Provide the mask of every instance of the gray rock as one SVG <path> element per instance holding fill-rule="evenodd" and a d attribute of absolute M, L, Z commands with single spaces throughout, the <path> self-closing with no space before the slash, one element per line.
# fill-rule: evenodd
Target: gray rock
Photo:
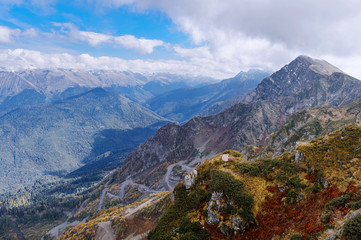
<path fill-rule="evenodd" d="M 219 228 L 219 229 L 223 235 L 224 234 L 225 236 L 229 236 L 230 232 L 230 228 L 225 224 L 222 224 Z"/>
<path fill-rule="evenodd" d="M 302 200 L 304 197 L 303 193 L 301 192 L 297 197 L 298 200 Z"/>
<path fill-rule="evenodd" d="M 321 179 L 320 182 L 321 186 L 325 189 L 329 186 L 329 184 L 327 180 L 325 179 Z"/>
<path fill-rule="evenodd" d="M 238 215 L 234 215 L 236 216 L 233 216 L 231 220 L 232 224 L 232 228 L 234 232 L 235 236 L 238 232 L 244 233 L 245 231 L 245 227 L 241 219 Z"/>
<path fill-rule="evenodd" d="M 286 186 L 285 184 L 283 187 L 278 188 L 278 189 L 281 193 L 285 191 L 287 187 Z"/>
<path fill-rule="evenodd" d="M 298 165 L 299 164 L 304 161 L 304 156 L 302 152 L 298 150 L 299 151 L 296 151 L 295 157 L 295 161 Z"/>
<path fill-rule="evenodd" d="M 191 174 L 186 174 L 185 178 L 184 179 L 184 183 L 187 190 L 189 190 L 191 187 L 193 183 L 192 176 Z"/>
<path fill-rule="evenodd" d="M 221 208 L 220 201 L 222 199 L 223 193 L 221 192 L 213 192 L 210 201 L 208 202 L 207 215 L 207 224 L 212 225 L 218 224 L 220 220 L 217 215 L 217 210 L 219 210 Z"/>

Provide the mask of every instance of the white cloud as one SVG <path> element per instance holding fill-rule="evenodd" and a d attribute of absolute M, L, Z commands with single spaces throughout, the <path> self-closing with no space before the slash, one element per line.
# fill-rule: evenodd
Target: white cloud
<path fill-rule="evenodd" d="M 178 0 L 171 1 L 167 0 L 109 0 L 105 1 L 97 0 L 98 4 L 104 7 L 120 7 L 124 5 L 129 5 L 141 12 L 151 9 L 159 10 L 167 14 L 182 32 L 186 33 L 198 47 L 191 49 L 186 53 L 184 49 L 175 49 L 177 54 L 195 59 L 214 62 L 235 68 L 234 73 L 241 69 L 245 70 L 250 67 L 264 66 L 275 70 L 291 60 L 301 53 L 317 58 L 327 57 L 341 63 L 347 69 L 349 73 L 361 78 L 360 67 L 355 65 L 354 60 L 361 58 L 361 45 L 359 41 L 361 37 L 361 29 L 359 25 L 361 21 L 361 1 L 355 0 L 346 1 L 334 0 L 298 0 L 294 1 L 280 0 Z M 200 53 L 200 48 L 204 47 L 207 51 Z"/>
<path fill-rule="evenodd" d="M 99 33 L 82 31 L 77 31 L 76 33 L 72 33 L 76 36 L 77 39 L 88 42 L 91 46 L 96 46 L 103 43 L 110 42 L 112 41 L 113 37 L 111 36 Z"/>
<path fill-rule="evenodd" d="M 97 46 L 106 43 L 112 44 L 115 48 L 120 46 L 124 48 L 134 50 L 141 54 L 149 54 L 153 52 L 155 47 L 164 46 L 165 44 L 163 41 L 154 39 L 137 38 L 131 35 L 114 36 L 107 34 L 85 31 L 80 31 L 77 27 L 70 23 L 53 23 L 53 25 L 60 28 L 61 33 L 69 36 L 73 40 L 78 41 L 83 41 L 87 43 L 92 46 Z"/>
<path fill-rule="evenodd" d="M 155 73 L 171 73 L 175 74 L 212 77 L 221 79 L 228 77 L 233 73 L 228 71 L 218 64 L 214 65 L 214 62 L 202 62 L 205 60 L 192 60 L 188 61 L 176 60 L 143 60 L 139 59 L 135 60 L 126 60 L 121 58 L 102 56 L 104 57 L 95 57 L 88 54 L 74 55 L 65 53 L 61 54 L 47 54 L 36 51 L 22 49 L 6 50 L 0 50 L 0 65 L 5 70 L 9 70 L 13 71 L 26 69 L 39 68 L 62 68 L 69 69 L 92 70 L 104 70 L 125 71 L 129 71 L 146 74 Z"/>
<path fill-rule="evenodd" d="M 17 29 L 12 29 L 4 26 L 0 26 L 0 43 L 9 43 L 13 42 L 14 38 L 20 35 L 21 34 L 21 30 Z"/>
<path fill-rule="evenodd" d="M 163 46 L 164 42 L 160 40 L 153 40 L 141 38 L 135 38 L 134 36 L 130 35 L 123 35 L 125 36 L 114 37 L 114 43 L 119 44 L 125 48 L 129 49 L 133 49 L 139 53 L 144 54 L 148 54 L 152 53 L 154 48 L 159 46 Z"/>

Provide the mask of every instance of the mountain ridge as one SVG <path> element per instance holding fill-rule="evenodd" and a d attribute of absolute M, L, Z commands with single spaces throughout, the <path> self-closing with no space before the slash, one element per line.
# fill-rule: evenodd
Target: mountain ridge
<path fill-rule="evenodd" d="M 134 172 L 139 173 L 144 171 L 141 176 L 147 176 L 147 172 L 157 172 L 161 174 L 167 166 L 167 162 L 174 163 L 181 161 L 190 162 L 195 159 L 204 158 L 207 153 L 209 158 L 212 150 L 214 154 L 229 149 L 239 150 L 247 145 L 260 145 L 268 136 L 282 126 L 294 112 L 302 109 L 320 106 L 326 104 L 337 106 L 349 103 L 361 97 L 361 81 L 339 72 L 330 73 L 337 68 L 329 67 L 324 61 L 316 60 L 307 57 L 301 56 L 262 81 L 254 91 L 245 96 L 244 100 L 220 113 L 209 117 L 195 117 L 183 125 L 168 124 L 158 130 L 156 134 L 138 147 L 128 155 L 124 165 L 119 171 L 118 182 L 123 180 Z M 164 180 L 154 180 L 150 179 L 142 180 L 140 176 L 137 181 L 142 181 L 158 189 L 167 189 Z M 325 64 L 332 71 L 328 71 L 329 75 L 313 71 L 310 67 L 319 62 L 323 63 L 319 68 L 325 68 Z M 278 85 L 290 82 L 280 89 Z M 290 67 L 298 70 L 294 72 Z M 305 84 L 301 84 L 304 80 Z"/>

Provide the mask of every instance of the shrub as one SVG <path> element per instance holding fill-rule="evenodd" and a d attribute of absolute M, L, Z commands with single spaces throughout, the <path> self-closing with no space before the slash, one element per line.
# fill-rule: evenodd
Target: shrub
<path fill-rule="evenodd" d="M 361 216 L 360 214 L 355 217 L 351 219 L 345 223 L 344 228 L 343 236 L 347 238 L 346 239 L 350 240 L 354 240 L 361 239 Z"/>
<path fill-rule="evenodd" d="M 359 201 L 354 201 L 349 203 L 349 204 L 346 205 L 350 207 L 353 209 L 357 209 L 361 208 L 361 200 L 357 200 Z"/>
<path fill-rule="evenodd" d="M 300 192 L 293 189 L 292 189 L 289 191 L 288 192 L 286 196 L 286 203 L 291 204 L 296 204 L 297 202 L 297 200 L 299 193 Z"/>
<path fill-rule="evenodd" d="M 328 202 L 325 206 L 326 209 L 329 210 L 340 207 L 340 206 L 345 205 L 345 204 L 350 198 L 350 194 L 345 194 L 345 195 L 338 197 L 335 198 Z"/>
<path fill-rule="evenodd" d="M 325 224 L 329 223 L 331 219 L 331 213 L 328 213 L 323 216 L 322 217 L 322 222 Z"/>
<path fill-rule="evenodd" d="M 243 158 L 243 156 L 240 152 L 233 150 L 227 150 L 222 153 L 224 154 L 229 154 L 233 156 L 234 157 L 239 157 Z"/>
<path fill-rule="evenodd" d="M 302 185 L 300 178 L 298 176 L 294 176 L 296 177 L 292 177 L 288 182 L 288 184 L 290 187 L 297 188 L 304 188 L 307 186 L 303 184 Z"/>
<path fill-rule="evenodd" d="M 215 170 L 211 172 L 211 180 L 210 185 L 211 191 L 219 192 L 223 192 L 227 197 L 233 199 L 236 205 L 241 208 L 239 213 L 244 220 L 248 223 L 254 222 L 254 218 L 252 210 L 254 205 L 253 197 L 245 191 L 243 182 L 234 178 L 231 174 L 219 170 Z"/>
<path fill-rule="evenodd" d="M 295 235 L 294 235 L 289 239 L 292 240 L 302 240 L 303 238 L 301 235 L 297 234 Z"/>

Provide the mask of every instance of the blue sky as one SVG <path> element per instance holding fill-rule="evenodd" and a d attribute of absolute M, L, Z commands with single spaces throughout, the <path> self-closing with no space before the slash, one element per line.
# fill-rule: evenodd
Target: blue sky
<path fill-rule="evenodd" d="M 33 29 L 40 34 L 36 37 L 32 38 L 28 36 L 21 37 L 21 41 L 8 43 L 8 45 L 1 45 L 12 47 L 22 46 L 36 50 L 44 50 L 49 52 L 56 51 L 61 48 L 65 51 L 72 53 L 88 53 L 94 56 L 101 56 L 105 55 L 130 59 L 151 57 L 154 58 L 167 58 L 170 56 L 164 53 L 164 47 L 158 47 L 157 51 L 154 51 L 152 56 L 145 56 L 146 54 L 120 47 L 115 47 L 110 44 L 102 43 L 94 45 L 84 44 L 84 41 L 77 39 L 71 39 L 56 37 L 51 39 L 43 34 L 53 34 L 54 32 L 60 35 L 66 35 L 66 33 L 61 33 L 61 26 L 58 24 L 72 24 L 78 31 L 99 33 L 114 36 L 132 35 L 136 38 L 153 39 L 161 40 L 165 43 L 178 44 L 185 46 L 189 46 L 190 42 L 188 37 L 183 33 L 178 31 L 177 27 L 166 14 L 156 10 L 150 10 L 140 13 L 136 12 L 132 7 L 127 5 L 116 8 L 100 7 L 89 5 L 85 2 L 81 3 L 74 3 L 74 1 L 60 1 L 53 4 L 44 6 L 40 5 L 23 4 L 15 5 L 9 4 L 2 11 L 0 24 L 7 27 L 24 31 L 28 29 Z"/>
<path fill-rule="evenodd" d="M 316 2 L 312 0 L 190 0 L 80 0 L 76 1 L 64 0 L 0 0 L 0 68 L 14 70 L 29 68 L 61 68 L 123 70 L 148 74 L 160 72 L 209 76 L 219 79 L 230 77 L 241 71 L 246 71 L 251 68 L 258 68 L 275 71 L 302 53 L 315 58 L 322 58 L 332 63 L 351 75 L 361 78 L 361 46 L 358 41 L 361 37 L 359 25 L 361 21 L 361 1 L 320 0 Z"/>

